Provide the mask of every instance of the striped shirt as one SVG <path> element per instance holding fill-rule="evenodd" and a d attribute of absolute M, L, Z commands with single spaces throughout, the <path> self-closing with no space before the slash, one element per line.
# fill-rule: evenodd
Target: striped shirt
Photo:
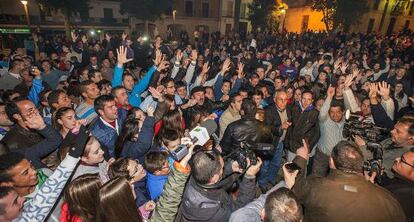
<path fill-rule="evenodd" d="M 98 116 L 96 112 L 95 111 L 94 106 L 91 106 L 85 103 L 81 103 L 76 109 L 76 115 L 78 118 L 79 119 L 85 119 L 87 120 L 87 124 L 89 124 Z"/>
<path fill-rule="evenodd" d="M 329 111 L 332 100 L 332 98 L 326 98 L 326 99 L 322 106 L 320 110 L 319 117 L 319 123 L 321 136 L 317 144 L 319 150 L 326 155 L 331 156 L 331 153 L 335 145 L 337 145 L 340 141 L 345 139 L 344 138 L 342 133 L 344 126 L 345 121 L 344 117 L 339 123 L 333 121 L 329 116 Z"/>

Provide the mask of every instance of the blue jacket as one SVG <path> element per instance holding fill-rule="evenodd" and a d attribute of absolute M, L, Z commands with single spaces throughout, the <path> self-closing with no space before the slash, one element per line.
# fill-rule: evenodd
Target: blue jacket
<path fill-rule="evenodd" d="M 147 116 L 144 121 L 142 128 L 139 134 L 138 140 L 135 142 L 128 141 L 124 144 L 121 155 L 122 157 L 126 157 L 134 159 L 138 159 L 140 163 L 144 163 L 144 155 L 150 150 L 152 143 L 154 135 L 154 130 L 155 118 L 153 117 L 149 117 Z"/>
<path fill-rule="evenodd" d="M 147 173 L 147 188 L 150 195 L 151 200 L 152 200 L 156 201 L 161 195 L 163 191 L 164 187 L 165 184 L 168 178 L 168 175 L 166 175 L 156 176 L 150 173 Z"/>
<path fill-rule="evenodd" d="M 115 157 L 115 144 L 118 136 L 118 132 L 116 130 L 109 126 L 104 123 L 100 117 L 98 117 L 97 121 L 91 125 L 90 130 L 90 131 L 94 137 L 95 136 L 100 143 L 101 146 L 106 146 L 104 147 L 108 149 L 108 153 L 110 157 Z M 121 108 L 119 109 L 118 110 L 118 120 L 117 118 L 118 131 L 120 132 L 122 128 L 124 122 L 127 116 L 127 110 Z"/>
<path fill-rule="evenodd" d="M 220 101 L 223 95 L 222 88 L 222 86 L 224 82 L 224 78 L 223 76 L 219 74 L 219 76 L 218 76 L 213 89 L 214 89 L 214 93 L 215 99 L 216 101 Z M 237 78 L 229 93 L 230 97 L 231 96 L 238 92 L 242 84 L 242 80 L 238 78 Z"/>
<path fill-rule="evenodd" d="M 146 90 L 148 86 L 152 76 L 155 72 L 157 67 L 153 66 L 148 70 L 148 71 L 146 75 L 136 84 L 135 85 L 133 89 L 129 94 L 129 104 L 134 107 L 139 107 L 142 101 L 141 100 L 141 94 Z M 118 86 L 122 86 L 122 81 L 123 71 L 124 71 L 123 67 L 119 67 L 116 65 L 114 70 L 114 74 L 112 82 L 112 87 L 114 88 Z"/>
<path fill-rule="evenodd" d="M 136 203 L 137 207 L 139 207 L 146 203 L 146 202 L 150 200 L 150 198 L 149 194 L 147 190 L 147 177 L 145 177 L 140 180 L 135 182 L 134 183 L 134 191 L 136 195 Z"/>

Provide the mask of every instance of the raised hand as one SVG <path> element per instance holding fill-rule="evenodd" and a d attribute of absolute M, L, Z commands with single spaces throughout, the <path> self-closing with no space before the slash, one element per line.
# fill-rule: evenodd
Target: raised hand
<path fill-rule="evenodd" d="M 284 180 L 286 184 L 289 188 L 290 189 L 294 186 L 295 182 L 295 178 L 296 178 L 299 172 L 300 171 L 296 170 L 293 172 L 289 172 L 289 169 L 288 171 L 285 165 L 288 163 L 284 164 L 282 168 L 283 170 L 283 172 Z"/>
<path fill-rule="evenodd" d="M 46 126 L 46 125 L 42 117 L 38 112 L 33 112 L 35 113 L 30 114 L 29 118 L 28 118 L 24 121 L 27 127 L 31 129 L 37 130 L 41 130 L 45 128 Z"/>
<path fill-rule="evenodd" d="M 182 60 L 183 56 L 183 52 L 180 50 L 178 50 L 175 57 L 176 58 L 176 62 L 180 62 Z"/>
<path fill-rule="evenodd" d="M 330 85 L 327 90 L 327 95 L 329 98 L 333 98 L 335 94 L 335 89 L 336 91 L 335 87 L 334 87 L 331 85 Z"/>
<path fill-rule="evenodd" d="M 382 99 L 386 101 L 387 100 L 390 98 L 390 85 L 384 81 L 378 84 L 378 88 L 379 88 L 378 94 L 381 95 Z"/>
<path fill-rule="evenodd" d="M 105 36 L 105 38 L 109 43 L 111 39 L 111 36 L 108 34 L 110 33 L 106 33 Z"/>
<path fill-rule="evenodd" d="M 238 72 L 238 78 L 240 79 L 244 78 L 244 64 L 242 63 L 238 63 L 237 74 Z M 271 66 L 270 64 L 269 66 Z"/>
<path fill-rule="evenodd" d="M 161 62 L 163 60 L 163 56 L 160 50 L 157 49 L 155 52 L 155 60 L 153 60 L 155 66 L 158 66 Z"/>
<path fill-rule="evenodd" d="M 78 35 L 75 34 L 75 31 L 72 31 L 71 33 L 71 37 L 73 42 L 76 42 L 77 38 L 78 40 Z"/>
<path fill-rule="evenodd" d="M 167 61 L 162 61 L 157 68 L 158 72 L 159 71 L 163 70 L 169 67 L 169 62 Z"/>
<path fill-rule="evenodd" d="M 162 97 L 162 95 L 159 91 L 152 87 L 149 87 L 148 91 L 150 92 L 153 98 L 160 99 L 158 98 Z"/>
<path fill-rule="evenodd" d="M 202 68 L 201 75 L 207 74 L 210 69 L 209 62 L 205 62 L 207 63 L 204 63 Z"/>
<path fill-rule="evenodd" d="M 347 73 L 346 72 L 347 67 L 348 69 L 349 64 L 347 63 L 343 63 L 340 65 L 340 69 L 343 74 Z"/>
<path fill-rule="evenodd" d="M 370 83 L 369 86 L 369 96 L 371 99 L 376 98 L 377 98 L 378 87 L 376 83 Z"/>
<path fill-rule="evenodd" d="M 198 53 L 197 50 L 192 50 L 191 55 L 190 57 L 192 61 L 196 61 L 198 57 Z"/>
<path fill-rule="evenodd" d="M 390 62 L 390 58 L 388 56 L 385 60 L 385 61 L 388 65 Z"/>
<path fill-rule="evenodd" d="M 222 66 L 222 70 L 221 70 L 223 75 L 228 71 L 230 70 L 231 66 L 231 61 L 228 57 L 224 62 Z"/>
<path fill-rule="evenodd" d="M 83 43 L 87 43 L 88 40 L 86 35 L 82 35 L 81 39 Z"/>
<path fill-rule="evenodd" d="M 127 48 L 121 45 L 119 48 L 119 49 L 116 50 L 117 54 L 117 63 L 118 67 L 122 67 L 123 65 L 124 64 L 133 60 L 131 57 L 131 59 L 127 59 Z"/>

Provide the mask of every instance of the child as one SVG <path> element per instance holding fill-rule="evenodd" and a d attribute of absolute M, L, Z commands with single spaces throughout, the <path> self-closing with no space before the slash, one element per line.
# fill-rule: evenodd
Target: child
<path fill-rule="evenodd" d="M 150 195 L 151 200 L 156 201 L 161 195 L 163 191 L 164 185 L 167 180 L 170 170 L 170 165 L 168 159 L 168 153 L 164 151 L 150 151 L 145 156 L 145 162 L 144 164 L 147 171 L 147 188 Z"/>

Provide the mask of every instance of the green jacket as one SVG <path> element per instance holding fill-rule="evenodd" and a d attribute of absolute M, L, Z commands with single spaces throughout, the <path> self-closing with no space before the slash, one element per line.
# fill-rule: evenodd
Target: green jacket
<path fill-rule="evenodd" d="M 176 215 L 182 198 L 182 196 L 189 173 L 184 173 L 180 171 L 174 167 L 164 187 L 163 193 L 159 199 L 153 214 L 149 222 L 169 222 L 174 221 Z"/>

